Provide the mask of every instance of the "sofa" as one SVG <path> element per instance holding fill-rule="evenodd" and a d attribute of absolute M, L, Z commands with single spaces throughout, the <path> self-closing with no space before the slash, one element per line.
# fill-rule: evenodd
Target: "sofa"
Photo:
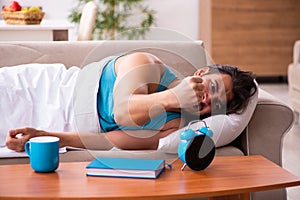
<path fill-rule="evenodd" d="M 294 110 L 295 116 L 295 122 L 297 123 L 299 122 L 300 104 L 300 81 L 299 77 L 300 73 L 300 40 L 294 43 L 293 52 L 293 61 L 288 67 L 288 79 L 289 93 L 289 97 L 291 105 Z"/>
<path fill-rule="evenodd" d="M 192 74 L 195 69 L 181 66 L 193 66 L 202 67 L 212 63 L 203 46 L 203 41 L 63 41 L 61 42 L 0 42 L 0 67 L 31 63 L 62 63 L 67 67 L 76 66 L 83 67 L 88 64 L 110 55 L 117 54 L 129 51 L 145 51 L 154 53 L 170 66 L 181 76 L 186 76 Z M 292 126 L 294 121 L 294 117 L 292 109 L 262 89 L 259 89 L 258 101 L 250 121 L 246 127 L 234 141 L 227 145 L 218 147 L 216 151 L 216 156 L 249 155 L 262 155 L 282 167 L 282 150 L 284 137 Z M 74 150 L 74 149 L 60 155 L 61 162 L 91 161 L 96 156 L 125 157 L 127 156 L 168 159 L 176 159 L 177 155 L 156 151 L 127 151 L 115 149 L 109 151 L 103 150 Z M 268 191 L 251 193 L 252 199 L 266 199 L 281 200 L 286 199 L 286 190 L 283 189 Z M 29 163 L 28 158 L 0 158 L 0 164 L 6 164 Z M 170 57 L 170 55 L 177 55 L 178 58 Z"/>

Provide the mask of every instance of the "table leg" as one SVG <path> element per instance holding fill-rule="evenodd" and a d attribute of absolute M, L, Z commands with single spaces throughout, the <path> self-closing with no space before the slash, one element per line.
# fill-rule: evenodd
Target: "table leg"
<path fill-rule="evenodd" d="M 211 197 L 207 199 L 209 200 L 250 200 L 250 193 L 241 193 L 243 194 L 233 195 L 224 196 L 216 197 Z"/>

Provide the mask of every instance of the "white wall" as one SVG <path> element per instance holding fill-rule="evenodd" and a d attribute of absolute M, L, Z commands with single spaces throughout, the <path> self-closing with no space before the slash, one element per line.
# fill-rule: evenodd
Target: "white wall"
<path fill-rule="evenodd" d="M 157 11 L 156 15 L 157 19 L 157 27 L 167 28 L 178 32 L 190 38 L 194 39 L 198 39 L 198 0 L 146 0 L 145 3 L 151 8 Z"/>
<path fill-rule="evenodd" d="M 186 37 L 194 40 L 198 39 L 198 0 L 145 0 L 145 4 L 156 11 L 156 19 L 157 17 L 156 26 L 158 27 L 167 29 L 178 32 Z M 71 9 L 76 5 L 76 0 L 18 0 L 19 3 L 23 6 L 32 6 L 30 5 L 42 6 L 46 14 L 44 19 L 63 19 L 68 20 L 67 17 L 70 13 Z M 6 5 L 12 0 L 0 0 L 0 6 Z M 69 38 L 72 39 L 77 38 L 74 36 Z M 75 30 L 73 34 L 75 35 Z"/>

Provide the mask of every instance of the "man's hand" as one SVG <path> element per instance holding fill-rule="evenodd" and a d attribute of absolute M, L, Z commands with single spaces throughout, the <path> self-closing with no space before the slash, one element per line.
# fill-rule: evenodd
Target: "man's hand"
<path fill-rule="evenodd" d="M 6 145 L 8 149 L 14 150 L 19 152 L 24 151 L 24 146 L 25 144 L 30 138 L 38 136 L 41 136 L 42 131 L 34 129 L 35 128 L 26 127 L 25 128 L 21 128 L 10 130 L 7 136 L 6 141 Z"/>
<path fill-rule="evenodd" d="M 183 79 L 180 84 L 179 84 L 175 87 L 169 90 L 174 93 L 177 99 L 178 107 L 179 108 L 185 109 L 186 111 L 194 113 L 198 113 L 199 112 L 201 108 L 200 104 L 202 100 L 204 92 L 203 91 L 204 87 L 202 78 L 199 76 L 190 76 Z"/>

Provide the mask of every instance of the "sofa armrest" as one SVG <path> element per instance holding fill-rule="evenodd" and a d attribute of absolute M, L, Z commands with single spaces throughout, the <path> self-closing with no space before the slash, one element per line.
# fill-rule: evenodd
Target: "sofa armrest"
<path fill-rule="evenodd" d="M 242 138 L 240 144 L 242 145 L 242 149 L 246 155 L 262 155 L 281 166 L 282 166 L 282 155 L 283 141 L 285 134 L 287 134 L 294 122 L 294 115 L 292 109 L 287 105 L 282 102 L 267 92 L 259 88 L 259 96 L 257 105 L 253 115 L 249 123 L 241 137 Z"/>
<path fill-rule="evenodd" d="M 295 42 L 293 49 L 293 63 L 295 66 L 300 63 L 300 40 L 299 40 Z"/>
<path fill-rule="evenodd" d="M 293 109 L 294 109 L 295 117 L 296 118 L 295 121 L 297 122 L 299 121 L 300 105 L 300 81 L 299 77 L 300 73 L 300 40 L 299 40 L 295 42 L 293 50 L 293 63 L 289 64 L 288 67 L 288 79 L 289 97 L 290 103 Z"/>

